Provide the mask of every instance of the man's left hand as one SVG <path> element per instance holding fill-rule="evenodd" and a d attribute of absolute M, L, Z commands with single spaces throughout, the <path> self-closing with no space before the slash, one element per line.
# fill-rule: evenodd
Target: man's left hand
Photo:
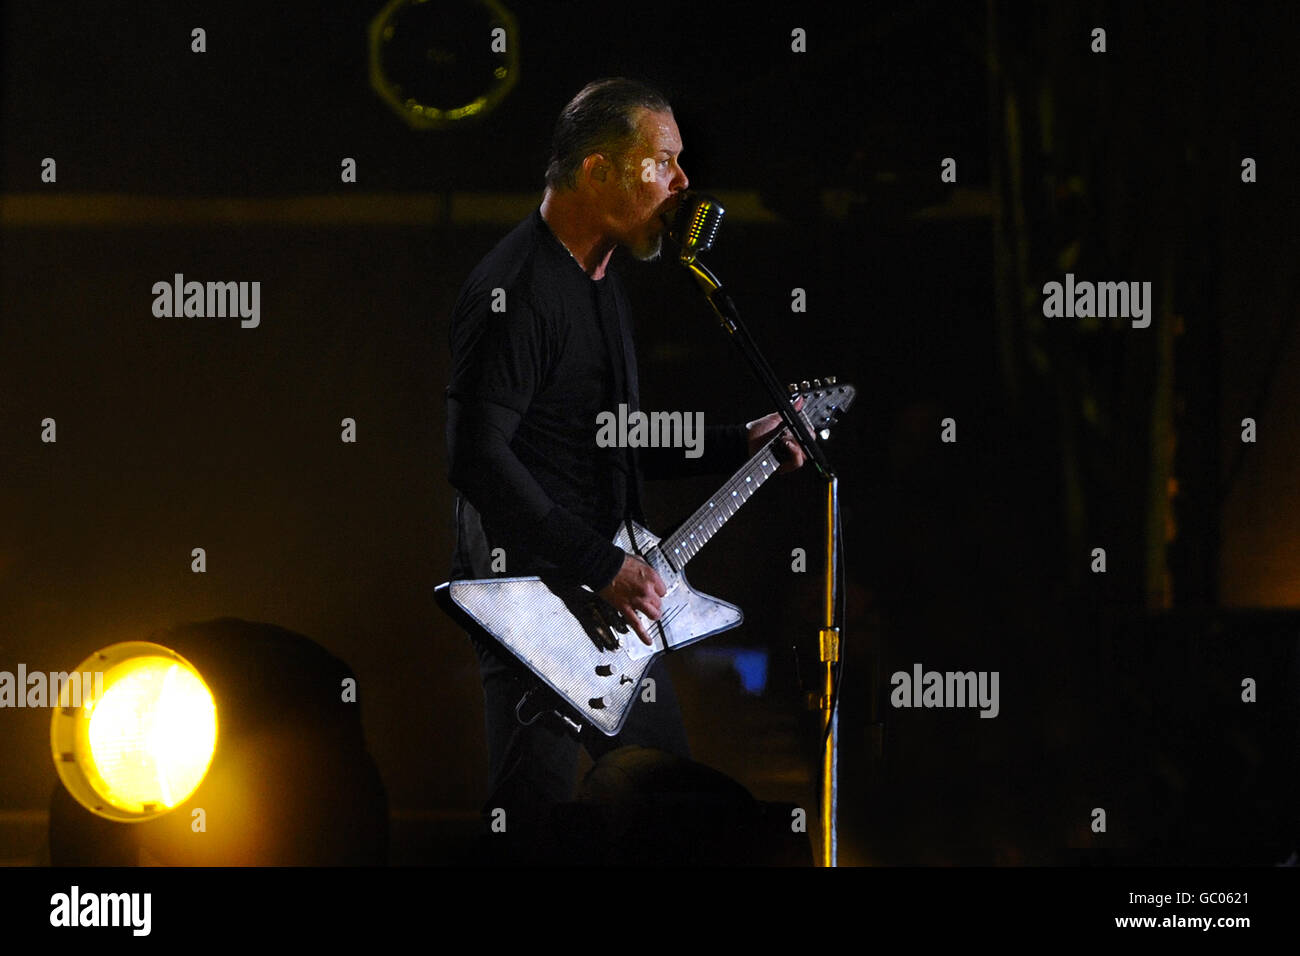
<path fill-rule="evenodd" d="M 795 438 L 791 434 L 778 413 L 772 413 L 747 424 L 747 437 L 749 453 L 753 457 L 774 434 L 780 429 L 781 435 L 773 446 L 775 455 L 781 463 L 776 473 L 781 474 L 791 472 L 801 467 L 805 460 L 804 451 Z M 795 401 L 795 410 L 802 409 L 802 397 Z"/>

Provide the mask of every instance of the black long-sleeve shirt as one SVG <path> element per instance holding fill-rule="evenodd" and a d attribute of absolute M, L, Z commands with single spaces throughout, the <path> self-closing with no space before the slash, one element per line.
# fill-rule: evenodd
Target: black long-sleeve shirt
<path fill-rule="evenodd" d="M 452 358 L 447 427 L 450 480 L 456 490 L 457 543 L 451 577 L 490 577 L 490 550 L 504 548 L 507 575 L 553 573 L 599 590 L 615 578 L 625 554 L 610 541 L 625 515 L 642 521 L 640 479 L 725 471 L 738 466 L 746 457 L 745 428 L 739 425 L 706 427 L 702 456 L 691 460 L 675 448 L 620 449 L 597 446 L 597 416 L 625 402 L 632 411 L 639 408 L 637 368 L 624 292 L 614 273 L 593 281 L 561 244 L 537 210 L 510 232 L 471 272 L 453 310 L 450 332 Z"/>

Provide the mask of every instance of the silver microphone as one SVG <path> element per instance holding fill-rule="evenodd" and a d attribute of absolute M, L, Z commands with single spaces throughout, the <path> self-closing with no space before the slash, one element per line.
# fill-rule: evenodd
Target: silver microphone
<path fill-rule="evenodd" d="M 725 211 L 724 207 L 713 197 L 687 190 L 682 195 L 667 235 L 680 247 L 680 258 L 683 263 L 692 263 L 698 254 L 708 252 L 712 247 Z"/>

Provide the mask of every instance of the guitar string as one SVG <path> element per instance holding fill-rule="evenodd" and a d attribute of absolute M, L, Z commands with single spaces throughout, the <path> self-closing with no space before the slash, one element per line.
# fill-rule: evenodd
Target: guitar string
<path fill-rule="evenodd" d="M 763 469 L 766 460 L 753 467 L 753 463 L 761 458 L 777 456 L 767 454 L 790 429 L 786 425 L 735 475 L 723 486 L 720 492 L 693 513 L 685 524 L 664 543 L 672 545 L 672 553 L 685 549 L 687 561 L 693 557 L 708 540 L 692 543 L 689 528 L 691 523 L 695 523 L 697 533 L 702 530 L 706 524 L 695 520 L 703 515 L 711 502 L 716 502 L 721 495 L 725 503 L 726 497 L 723 493 L 730 491 L 734 497 L 743 488 L 748 489 L 740 503 L 744 503 L 775 471 L 769 473 Z M 723 509 L 725 517 L 709 530 L 708 538 L 712 537 L 739 508 L 727 511 L 724 503 Z M 810 409 L 799 410 L 806 426 L 814 432 L 809 416 Z M 758 482 L 752 481 L 757 476 Z"/>
<path fill-rule="evenodd" d="M 741 503 L 748 500 L 754 490 L 763 484 L 775 471 L 770 473 L 762 468 L 764 461 L 752 468 L 746 467 L 729 479 L 715 495 L 691 516 L 687 523 L 670 537 L 668 543 L 674 552 L 685 549 L 687 560 L 695 555 L 707 540 L 693 543 L 690 538 L 691 534 L 700 532 L 706 525 L 712 529 L 707 534 L 710 539 L 739 509 L 727 510 L 727 498 L 739 495 L 742 490 L 747 490 Z M 750 459 L 750 463 L 769 457 L 774 459 L 775 455 L 768 454 L 775 445 L 778 438 L 773 438 L 754 456 Z M 723 517 L 714 527 L 713 522 L 720 506 Z M 689 530 L 693 523 L 695 527 L 695 533 Z"/>

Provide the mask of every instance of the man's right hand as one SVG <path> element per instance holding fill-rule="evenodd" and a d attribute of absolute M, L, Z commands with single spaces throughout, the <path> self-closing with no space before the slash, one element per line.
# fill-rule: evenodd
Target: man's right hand
<path fill-rule="evenodd" d="M 597 592 L 603 599 L 619 611 L 622 616 L 636 631 L 644 644 L 650 646 L 654 644 L 635 612 L 639 611 L 652 620 L 658 620 L 661 613 L 661 597 L 667 594 L 667 588 L 657 572 L 641 558 L 631 554 L 627 554 L 617 575 L 611 583 Z"/>

